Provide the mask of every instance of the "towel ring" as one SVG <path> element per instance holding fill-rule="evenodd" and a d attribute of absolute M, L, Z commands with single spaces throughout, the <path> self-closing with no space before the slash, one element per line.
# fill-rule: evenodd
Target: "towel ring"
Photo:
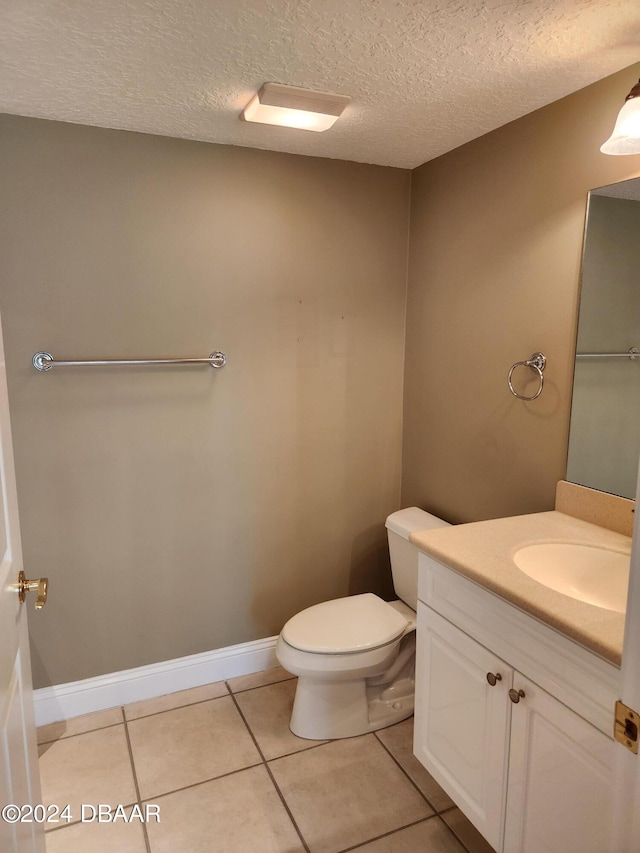
<path fill-rule="evenodd" d="M 546 365 L 546 358 L 544 354 L 540 352 L 534 352 L 529 360 L 519 361 L 513 364 L 508 373 L 508 386 L 511 393 L 518 398 L 527 401 L 535 400 L 539 397 L 543 389 L 544 377 L 543 372 Z M 525 396 L 517 393 L 512 384 L 512 377 L 515 367 L 522 366 L 528 367 L 537 372 L 539 380 L 539 386 L 536 392 L 531 396 Z"/>

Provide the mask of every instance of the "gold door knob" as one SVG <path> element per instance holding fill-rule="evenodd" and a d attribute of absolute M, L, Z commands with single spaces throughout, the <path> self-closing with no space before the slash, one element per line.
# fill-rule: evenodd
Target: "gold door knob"
<path fill-rule="evenodd" d="M 491 686 L 495 686 L 497 682 L 502 680 L 502 677 L 500 673 L 496 673 L 488 672 L 486 675 L 486 679 Z"/>
<path fill-rule="evenodd" d="M 508 695 L 511 701 L 516 704 L 520 702 L 520 699 L 525 697 L 525 693 L 522 689 L 516 690 L 513 688 L 511 688 Z"/>
<path fill-rule="evenodd" d="M 20 571 L 18 579 L 17 589 L 20 601 L 24 603 L 28 591 L 37 590 L 37 595 L 35 605 L 35 609 L 42 609 L 46 603 L 48 591 L 48 577 L 32 580 L 27 580 L 25 576 L 24 571 Z"/>

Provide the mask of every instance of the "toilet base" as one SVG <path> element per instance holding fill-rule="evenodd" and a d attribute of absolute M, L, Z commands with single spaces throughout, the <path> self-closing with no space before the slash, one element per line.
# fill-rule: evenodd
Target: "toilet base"
<path fill-rule="evenodd" d="M 415 684 L 415 634 L 405 639 L 405 645 L 392 667 L 385 673 L 376 677 L 336 681 L 299 676 L 290 724 L 291 731 L 299 737 L 314 740 L 325 740 L 352 737 L 368 733 L 394 724 L 412 716 L 414 708 Z"/>

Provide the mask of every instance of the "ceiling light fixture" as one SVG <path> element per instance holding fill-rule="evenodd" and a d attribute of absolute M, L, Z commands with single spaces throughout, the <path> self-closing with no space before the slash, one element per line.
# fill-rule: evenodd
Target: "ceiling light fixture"
<path fill-rule="evenodd" d="M 640 154 L 640 80 L 629 93 L 619 113 L 611 137 L 599 148 L 602 153 L 613 155 L 627 155 Z"/>
<path fill-rule="evenodd" d="M 265 83 L 244 109 L 242 115 L 244 120 L 314 131 L 323 131 L 329 129 L 336 121 L 350 101 L 348 96 L 319 92 L 312 90 L 273 83 Z"/>

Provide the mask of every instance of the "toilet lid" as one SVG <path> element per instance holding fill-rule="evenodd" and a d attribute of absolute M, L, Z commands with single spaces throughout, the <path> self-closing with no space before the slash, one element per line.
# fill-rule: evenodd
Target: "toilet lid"
<path fill-rule="evenodd" d="M 368 650 L 391 642 L 402 635 L 408 624 L 407 620 L 395 609 L 374 594 L 368 593 L 320 603 L 303 610 L 288 621 L 282 631 L 282 638 L 291 646 L 300 650 L 319 653 L 336 654 Z"/>

